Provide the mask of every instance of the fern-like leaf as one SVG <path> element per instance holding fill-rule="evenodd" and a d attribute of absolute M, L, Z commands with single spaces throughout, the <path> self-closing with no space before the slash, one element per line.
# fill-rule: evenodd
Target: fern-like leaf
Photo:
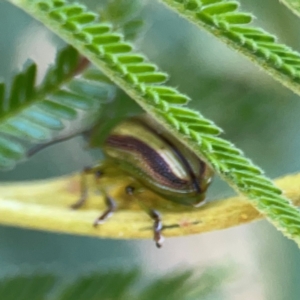
<path fill-rule="evenodd" d="M 41 300 L 45 299 L 49 292 L 53 287 L 56 280 L 54 276 L 50 275 L 20 275 L 18 276 L 1 279 L 0 284 L 0 299 L 11 300 Z"/>
<path fill-rule="evenodd" d="M 219 292 L 225 280 L 228 280 L 229 271 L 228 267 L 223 266 L 216 268 L 210 267 L 205 269 L 201 275 L 197 275 L 195 271 L 189 270 L 178 270 L 172 273 L 156 276 L 156 280 L 147 278 L 147 283 L 141 281 L 145 276 L 139 269 L 126 270 L 109 270 L 106 272 L 94 272 L 81 276 L 67 285 L 56 275 L 41 275 L 37 274 L 29 275 L 19 275 L 12 277 L 7 277 L 0 280 L 0 298 L 4 300 L 95 300 L 120 300 L 133 299 L 131 300 L 176 299 L 187 300 L 198 299 Z"/>
<path fill-rule="evenodd" d="M 299 17 L 300 17 L 300 1 L 298 0 L 281 0 L 281 2 L 285 5 Z"/>
<path fill-rule="evenodd" d="M 289 47 L 283 44 L 278 43 L 275 36 L 258 27 L 255 27 L 250 24 L 254 18 L 252 14 L 243 12 L 239 10 L 239 2 L 230 0 L 161 0 L 162 2 L 188 20 L 211 33 L 229 46 L 247 57 L 254 63 L 259 66 L 274 78 L 296 93 L 300 95 L 300 54 Z M 286 0 L 288 3 L 293 1 Z"/>
<path fill-rule="evenodd" d="M 229 142 L 218 137 L 221 131 L 213 122 L 203 117 L 200 113 L 181 106 L 189 101 L 189 97 L 180 93 L 174 88 L 163 85 L 169 75 L 158 70 L 157 66 L 149 62 L 143 55 L 133 52 L 133 46 L 129 43 L 124 41 L 121 34 L 113 32 L 111 24 L 96 21 L 97 15 L 78 4 L 73 4 L 60 0 L 10 0 L 15 4 L 34 16 L 75 47 L 98 67 L 115 83 L 134 99 L 151 115 L 213 167 L 216 172 L 242 194 L 248 197 L 253 205 L 262 213 L 280 230 L 288 237 L 294 239 L 300 246 L 300 212 L 282 195 L 280 190 L 267 178 L 263 174 L 262 170 L 253 164 L 249 159 L 245 158 L 242 152 Z M 231 7 L 237 6 L 232 2 Z"/>
<path fill-rule="evenodd" d="M 105 273 L 94 273 L 79 279 L 74 283 L 65 289 L 62 293 L 58 298 L 58 300 L 70 300 L 75 299 L 79 300 L 100 299 L 112 299 L 117 300 L 128 299 L 132 299 L 132 296 L 130 296 L 132 287 L 141 274 L 137 269 L 132 271 L 113 271 Z"/>
<path fill-rule="evenodd" d="M 19 160 L 25 157 L 26 151 L 26 146 L 23 141 L 40 142 L 44 142 L 52 137 L 55 132 L 59 132 L 64 129 L 67 121 L 73 120 L 79 117 L 78 110 L 92 110 L 99 106 L 100 101 L 105 101 L 110 98 L 112 86 L 104 83 L 94 75 L 93 80 L 84 76 L 74 79 L 73 78 L 83 65 L 88 62 L 84 59 L 80 58 L 77 51 L 71 47 L 67 47 L 58 54 L 55 64 L 45 76 L 43 81 L 39 87 L 35 87 L 35 82 L 37 67 L 35 63 L 31 63 L 26 67 L 24 71 L 15 76 L 8 95 L 5 98 L 5 86 L 2 82 L 0 85 L 0 101 L 1 105 L 0 116 L 0 167 L 5 168 L 11 167 Z M 91 70 L 85 75 L 90 76 Z M 101 74 L 98 70 L 96 73 Z"/>

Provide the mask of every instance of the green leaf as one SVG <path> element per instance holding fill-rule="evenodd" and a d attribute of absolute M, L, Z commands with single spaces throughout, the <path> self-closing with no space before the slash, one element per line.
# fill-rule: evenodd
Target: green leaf
<path fill-rule="evenodd" d="M 221 0 L 161 0 L 167 7 L 173 10 L 197 26 L 207 31 L 222 41 L 230 47 L 248 58 L 254 63 L 284 85 L 296 93 L 300 95 L 300 70 L 299 68 L 300 54 L 289 47 L 283 44 L 278 43 L 275 36 L 258 27 L 254 27 L 250 24 L 255 17 L 250 13 L 243 12 L 239 10 L 239 2 L 235 1 Z M 298 0 L 282 0 L 296 10 L 298 1 L 298 14 L 300 5 Z"/>
<path fill-rule="evenodd" d="M 138 300 L 151 300 L 155 299 L 160 300 L 174 299 L 187 300 L 201 299 L 201 298 L 212 294 L 219 291 L 223 283 L 230 278 L 229 270 L 224 267 L 214 268 L 209 266 L 200 276 L 193 270 L 180 270 L 161 276 L 156 276 L 151 280 L 147 279 L 147 283 L 141 290 L 141 279 L 143 279 L 143 273 L 137 270 L 125 271 L 117 270 L 119 271 L 99 272 L 82 277 L 73 283 L 63 291 L 57 300 L 96 300 L 100 299 L 107 300 L 125 300 L 129 299 Z"/>
<path fill-rule="evenodd" d="M 80 77 L 73 79 L 84 65 L 89 62 L 79 56 L 77 51 L 73 48 L 68 46 L 58 53 L 55 64 L 49 69 L 40 86 L 35 86 L 37 68 L 36 64 L 32 62 L 25 68 L 23 72 L 18 73 L 12 80 L 11 88 L 7 96 L 5 96 L 6 86 L 2 83 L 0 86 L 0 100 L 2 104 L 0 111 L 0 168 L 12 168 L 16 162 L 26 157 L 27 148 L 24 142 L 43 142 L 48 141 L 65 129 L 67 121 L 75 120 L 79 117 L 78 112 L 80 110 L 89 112 L 100 109 L 100 103 L 104 103 L 111 99 L 114 93 L 115 88 L 110 84 L 100 79 L 101 72 L 95 70 L 90 68 L 94 73 L 94 79 L 86 78 L 84 74 Z"/>
<path fill-rule="evenodd" d="M 95 300 L 125 300 L 130 299 L 135 300 L 172 299 L 191 300 L 206 296 L 219 291 L 225 280 L 228 280 L 229 270 L 227 267 L 217 267 L 219 268 L 207 267 L 201 275 L 196 275 L 196 271 L 190 271 L 178 270 L 168 274 L 155 276 L 155 280 L 150 278 L 137 269 L 127 270 L 109 270 L 105 272 L 95 272 L 83 275 L 67 285 L 64 282 L 58 286 L 58 278 L 54 275 L 43 275 L 39 274 L 29 275 L 20 275 L 0 280 L 0 299 L 11 300 Z"/>
<path fill-rule="evenodd" d="M 45 300 L 49 292 L 52 288 L 56 280 L 54 276 L 50 275 L 33 275 L 27 276 L 23 275 L 19 275 L 14 277 L 9 278 L 5 278 L 0 281 L 0 299 L 11 300 Z"/>
<path fill-rule="evenodd" d="M 107 300 L 114 299 L 112 300 L 130 299 L 131 290 L 133 285 L 140 276 L 140 272 L 136 270 L 131 271 L 111 271 L 106 273 L 102 273 L 98 272 L 81 278 L 76 281 L 71 285 L 64 290 L 58 298 L 58 300 L 96 300 L 100 299 Z"/>
<path fill-rule="evenodd" d="M 281 2 L 289 8 L 294 13 L 299 17 L 300 17 L 300 1 L 298 0 L 281 0 Z"/>

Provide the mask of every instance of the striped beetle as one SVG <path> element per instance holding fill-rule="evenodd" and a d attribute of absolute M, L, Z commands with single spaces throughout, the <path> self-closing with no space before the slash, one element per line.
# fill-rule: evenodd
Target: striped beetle
<path fill-rule="evenodd" d="M 140 115 L 142 116 L 132 117 L 122 122 L 112 129 L 104 144 L 103 149 L 107 157 L 102 165 L 84 169 L 81 175 L 82 184 L 81 197 L 72 207 L 76 209 L 82 206 L 87 198 L 87 189 L 85 181 L 85 176 L 92 173 L 98 178 L 106 175 L 113 170 L 119 170 L 136 179 L 139 184 L 135 186 L 130 185 L 125 187 L 126 193 L 132 197 L 139 198 L 143 198 L 143 190 L 148 189 L 166 199 L 182 205 L 199 207 L 205 203 L 205 193 L 211 181 L 213 174 L 212 169 L 200 159 L 190 150 L 179 141 L 168 133 L 162 126 L 158 124 L 147 115 Z M 162 222 L 159 213 L 152 207 L 146 207 L 149 215 L 154 220 L 154 228 L 153 226 L 154 237 L 157 247 L 161 247 L 163 239 L 161 234 L 162 226 Z M 98 218 L 94 221 L 94 226 L 103 223 L 117 208 L 115 200 L 111 198 L 102 186 L 102 190 L 105 196 L 107 206 L 107 210 Z"/>

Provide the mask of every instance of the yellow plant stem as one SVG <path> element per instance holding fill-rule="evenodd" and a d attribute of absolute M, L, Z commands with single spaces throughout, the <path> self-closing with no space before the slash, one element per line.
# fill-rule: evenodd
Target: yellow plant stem
<path fill-rule="evenodd" d="M 37 181 L 2 184 L 0 188 L 0 224 L 4 225 L 64 233 L 113 238 L 147 238 L 152 237 L 152 221 L 144 211 L 124 193 L 124 179 L 119 179 L 114 183 L 109 179 L 103 179 L 100 184 L 109 188 L 109 193 L 121 203 L 120 209 L 105 223 L 96 228 L 92 226 L 94 219 L 98 217 L 105 208 L 103 196 L 95 191 L 95 184 L 91 176 L 88 180 L 90 196 L 83 208 L 75 211 L 70 209 L 70 205 L 77 201 L 80 194 L 80 182 L 78 174 L 64 177 L 41 181 Z M 218 230 L 240 225 L 262 218 L 261 214 L 257 211 L 243 198 L 238 196 L 214 201 L 200 208 L 168 210 L 162 208 L 161 213 L 163 222 L 166 228 L 162 231 L 165 236 L 181 236 Z M 300 205 L 300 174 L 294 174 L 276 180 L 276 184 L 285 191 L 287 197 L 291 199 L 295 205 Z"/>

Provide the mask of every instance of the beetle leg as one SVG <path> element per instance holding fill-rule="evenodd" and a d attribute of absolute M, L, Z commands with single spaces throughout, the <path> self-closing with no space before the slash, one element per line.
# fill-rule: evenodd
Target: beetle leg
<path fill-rule="evenodd" d="M 85 167 L 81 173 L 80 176 L 81 176 L 80 180 L 81 184 L 81 189 L 80 187 L 81 193 L 81 195 L 78 201 L 72 205 L 71 206 L 72 209 L 77 209 L 83 206 L 85 203 L 88 197 L 88 191 L 86 179 L 86 176 L 90 174 L 95 174 L 96 180 L 102 175 L 102 173 L 98 166 L 96 167 Z"/>
<path fill-rule="evenodd" d="M 164 240 L 164 238 L 161 233 L 162 227 L 162 223 L 160 215 L 156 210 L 151 209 L 149 212 L 150 217 L 154 220 L 153 233 L 154 231 L 154 240 L 158 248 L 161 248 Z"/>
<path fill-rule="evenodd" d="M 149 215 L 154 222 L 153 226 L 154 240 L 158 248 L 161 248 L 164 240 L 164 238 L 161 233 L 163 227 L 162 222 L 160 215 L 156 210 L 152 209 L 151 209 L 147 211 Z M 130 186 L 127 186 L 126 189 L 126 193 L 129 195 L 133 195 L 134 191 L 134 187 Z"/>
<path fill-rule="evenodd" d="M 113 213 L 116 210 L 117 206 L 115 202 L 110 196 L 106 195 L 105 197 L 105 201 L 107 205 L 107 209 L 94 221 L 94 227 L 96 227 L 100 224 L 104 223 Z"/>
<path fill-rule="evenodd" d="M 97 167 L 86 167 L 81 173 L 81 196 L 79 200 L 74 204 L 70 207 L 73 209 L 77 209 L 83 206 L 85 203 L 88 197 L 88 191 L 86 177 L 90 174 L 94 174 L 95 176 L 96 184 L 98 187 L 98 180 L 103 174 L 103 173 L 100 168 L 100 166 L 95 166 Z M 96 219 L 93 224 L 95 227 L 103 222 L 112 215 L 112 213 L 116 210 L 117 206 L 114 200 L 104 192 L 101 188 L 100 191 L 104 193 L 105 195 L 105 200 L 107 207 L 103 214 Z"/>

